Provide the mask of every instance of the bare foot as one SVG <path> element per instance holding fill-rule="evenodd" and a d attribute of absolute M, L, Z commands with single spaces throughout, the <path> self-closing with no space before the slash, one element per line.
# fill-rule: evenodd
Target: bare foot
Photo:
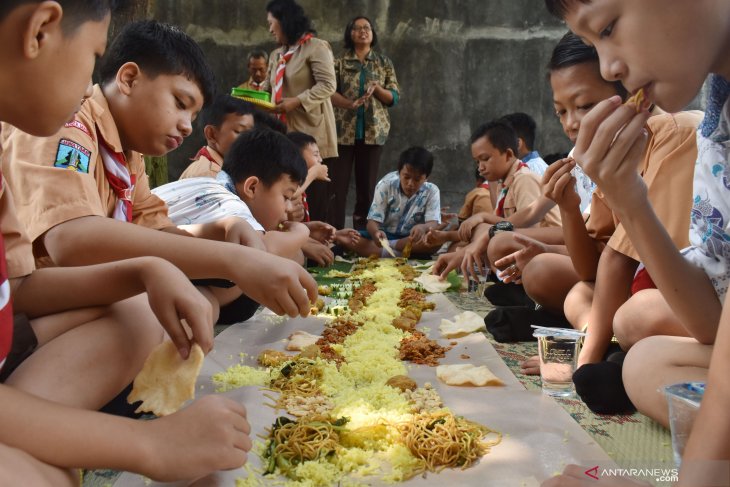
<path fill-rule="evenodd" d="M 539 356 L 533 356 L 528 359 L 524 361 L 520 364 L 521 369 L 521 373 L 528 375 L 540 375 L 540 369 Z"/>

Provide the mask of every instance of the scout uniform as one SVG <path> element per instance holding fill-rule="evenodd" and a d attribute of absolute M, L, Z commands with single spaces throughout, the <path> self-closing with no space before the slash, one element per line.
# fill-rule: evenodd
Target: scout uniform
<path fill-rule="evenodd" d="M 151 193 L 143 160 L 139 153 L 123 150 L 117 128 L 105 98 L 99 86 L 95 86 L 92 97 L 85 101 L 73 121 L 68 123 L 54 136 L 44 138 L 31 136 L 7 124 L 3 124 L 1 141 L 5 151 L 3 171 L 12 190 L 19 219 L 24 223 L 30 240 L 34 241 L 56 225 L 85 216 L 102 216 L 130 222 L 155 229 L 173 226 L 167 215 L 167 208 L 163 201 Z M 34 245 L 34 252 L 42 265 L 52 264 L 41 245 Z"/>
<path fill-rule="evenodd" d="M 508 218 L 519 210 L 529 205 L 535 200 L 541 196 L 541 187 L 539 179 L 525 164 L 517 160 L 512 166 L 503 181 L 496 189 L 500 191 L 500 197 L 494 213 L 503 218 Z M 539 227 L 561 226 L 561 220 L 558 207 L 553 207 L 539 223 Z M 501 193 L 506 190 L 506 193 L 502 198 Z M 499 200 L 503 198 L 503 202 Z"/>
<path fill-rule="evenodd" d="M 209 146 L 205 146 L 196 155 L 193 162 L 188 166 L 180 176 L 179 179 L 195 178 L 200 177 L 208 177 L 215 178 L 221 170 L 224 158 L 219 153 Z"/>

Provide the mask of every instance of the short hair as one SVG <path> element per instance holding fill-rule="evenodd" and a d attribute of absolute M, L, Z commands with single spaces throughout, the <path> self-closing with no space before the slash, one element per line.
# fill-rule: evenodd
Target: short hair
<path fill-rule="evenodd" d="M 287 134 L 287 125 L 278 118 L 274 116 L 257 109 L 254 112 L 254 127 L 260 129 L 269 129 L 283 134 Z"/>
<path fill-rule="evenodd" d="M 351 33 L 356 21 L 362 19 L 366 20 L 370 25 L 372 33 L 372 39 L 371 48 L 374 48 L 378 44 L 378 39 L 374 24 L 368 17 L 361 15 L 355 17 L 349 21 L 345 29 L 344 34 L 344 45 L 345 49 L 351 50 L 355 49 L 354 42 L 352 39 Z"/>
<path fill-rule="evenodd" d="M 216 92 L 214 75 L 200 46 L 178 27 L 153 20 L 144 20 L 127 24 L 115 39 L 101 63 L 100 76 L 102 84 L 112 81 L 121 67 L 128 62 L 135 62 L 147 76 L 154 78 L 160 75 L 182 75 L 194 81 L 201 90 L 205 106 L 211 102 Z"/>
<path fill-rule="evenodd" d="M 591 0 L 545 0 L 545 4 L 547 9 L 549 13 L 558 18 L 563 19 L 567 14 L 569 10 L 571 5 L 577 1 L 587 4 L 591 2 Z"/>
<path fill-rule="evenodd" d="M 575 34 L 569 31 L 560 40 L 554 48 L 547 66 L 550 73 L 554 71 L 585 63 L 595 63 L 600 65 L 600 60 L 597 52 L 595 48 L 586 44 Z M 627 91 L 620 81 L 612 81 L 618 94 L 625 100 L 628 95 Z"/>
<path fill-rule="evenodd" d="M 517 136 L 523 140 L 527 149 L 531 151 L 533 148 L 536 135 L 537 124 L 531 116 L 522 112 L 516 112 L 514 113 L 503 116 L 502 119 L 511 125 Z"/>
<path fill-rule="evenodd" d="M 509 148 L 516 156 L 518 149 L 518 138 L 516 132 L 508 122 L 498 119 L 483 124 L 476 129 L 471 136 L 469 144 L 473 144 L 482 137 L 486 137 L 490 144 L 502 153 L 505 153 Z"/>
<path fill-rule="evenodd" d="M 65 33 L 71 34 L 80 26 L 86 22 L 91 21 L 102 21 L 109 13 L 113 14 L 122 11 L 128 7 L 131 2 L 127 0 L 54 0 L 61 6 L 63 10 L 62 26 Z M 11 12 L 21 5 L 31 3 L 41 3 L 40 0 L 3 0 L 0 4 L 0 20 L 2 20 Z"/>
<path fill-rule="evenodd" d="M 284 175 L 288 175 L 292 180 L 301 184 L 305 179 L 307 172 L 307 165 L 296 146 L 284 135 L 271 130 L 254 128 L 254 130 L 242 133 L 234 142 L 224 160 L 222 168 L 232 179 L 236 183 L 242 182 L 249 177 L 255 176 L 267 187 L 272 186 Z"/>
<path fill-rule="evenodd" d="M 312 136 L 308 134 L 302 132 L 298 132 L 288 132 L 287 136 L 295 145 L 300 151 L 304 149 L 307 145 L 313 144 L 317 144 L 316 139 Z"/>
<path fill-rule="evenodd" d="M 400 154 L 398 164 L 398 173 L 407 165 L 411 166 L 415 171 L 427 177 L 432 173 L 434 158 L 432 153 L 423 147 L 418 146 L 414 146 L 405 150 Z"/>
<path fill-rule="evenodd" d="M 268 53 L 262 50 L 255 50 L 251 52 L 250 52 L 247 59 L 248 64 L 253 59 L 263 58 L 267 63 L 268 61 Z"/>
<path fill-rule="evenodd" d="M 266 11 L 279 21 L 282 31 L 286 37 L 287 44 L 294 44 L 303 35 L 310 32 L 314 34 L 316 31 L 313 27 L 311 20 L 306 16 L 303 8 L 293 0 L 270 0 L 266 6 Z"/>
<path fill-rule="evenodd" d="M 253 115 L 255 108 L 250 102 L 225 94 L 217 94 L 212 101 L 202 112 L 199 120 L 202 127 L 209 125 L 216 127 L 220 127 L 223 123 L 227 115 L 234 114 L 241 116 L 248 114 Z"/>

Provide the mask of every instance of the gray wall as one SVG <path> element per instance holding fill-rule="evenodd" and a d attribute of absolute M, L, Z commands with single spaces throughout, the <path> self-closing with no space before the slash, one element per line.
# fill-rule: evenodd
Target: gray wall
<path fill-rule="evenodd" d="M 434 152 L 437 164 L 430 180 L 441 188 L 443 203 L 457 210 L 463 200 L 463 196 L 474 184 L 474 167 L 467 143 L 471 130 L 481 123 L 510 112 L 523 111 L 536 118 L 539 129 L 536 146 L 542 155 L 569 150 L 569 145 L 552 110 L 551 96 L 544 69 L 553 46 L 566 29 L 546 12 L 541 0 L 361 0 L 351 1 L 319 0 L 300 0 L 308 15 L 314 21 L 320 37 L 331 42 L 336 55 L 341 52 L 344 27 L 352 16 L 364 13 L 375 21 L 381 50 L 393 60 L 402 92 L 402 102 L 391 111 L 392 129 L 381 164 L 381 174 L 394 169 L 400 151 L 411 145 L 423 145 Z M 262 48 L 269 52 L 275 47 L 267 30 L 264 0 L 150 0 L 147 5 L 147 16 L 179 25 L 202 45 L 218 77 L 220 89 L 228 90 L 245 79 L 246 54 L 254 48 Z M 170 178 L 176 178 L 203 142 L 199 131 L 170 156 Z"/>

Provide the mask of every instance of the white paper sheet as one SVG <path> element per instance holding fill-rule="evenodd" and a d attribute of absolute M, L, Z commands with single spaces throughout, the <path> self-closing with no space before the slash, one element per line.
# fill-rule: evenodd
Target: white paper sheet
<path fill-rule="evenodd" d="M 413 365 L 409 367 L 409 374 L 420 386 L 429 381 L 441 396 L 446 406 L 456 413 L 503 433 L 503 440 L 476 465 L 466 470 L 445 470 L 440 473 L 411 479 L 403 484 L 418 486 L 536 486 L 549 477 L 563 470 L 566 464 L 575 463 L 592 467 L 610 468 L 616 465 L 578 424 L 552 399 L 535 392 L 526 391 L 483 335 L 479 333 L 452 340 L 440 338 L 438 327 L 442 318 L 452 319 L 459 311 L 443 294 L 428 297 L 437 304 L 435 312 L 425 312 L 418 328 L 428 328 L 428 336 L 443 345 L 458 343 L 440 363 L 470 363 L 486 366 L 505 383 L 505 387 L 453 387 L 439 382 L 432 367 Z M 282 319 L 265 310 L 249 321 L 229 327 L 216 338 L 214 351 L 206 357 L 197 383 L 197 397 L 215 392 L 210 376 L 240 362 L 240 352 L 248 353 L 246 364 L 254 366 L 258 352 L 266 348 L 284 351 L 286 339 L 293 331 L 302 330 L 320 335 L 325 321 L 321 318 Z M 258 387 L 246 387 L 224 394 L 246 405 L 253 438 L 274 422 L 276 414 L 272 408 L 263 405 L 264 399 Z M 126 473 L 117 480 L 114 487 L 175 486 L 234 486 L 236 478 L 245 477 L 245 472 L 241 469 L 214 474 L 192 483 L 146 483 L 142 476 Z M 261 464 L 257 455 L 251 455 L 250 460 L 255 467 Z M 375 479 L 365 478 L 363 482 L 373 485 L 380 485 Z M 461 354 L 469 355 L 469 360 L 462 359 Z"/>

